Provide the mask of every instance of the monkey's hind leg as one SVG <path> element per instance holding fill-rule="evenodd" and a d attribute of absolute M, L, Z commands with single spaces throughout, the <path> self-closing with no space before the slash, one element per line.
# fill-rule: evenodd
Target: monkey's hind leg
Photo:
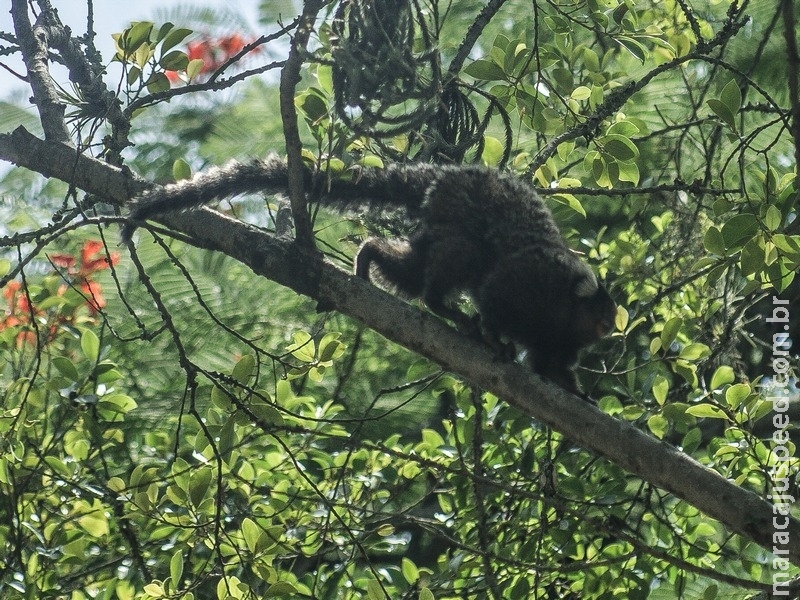
<path fill-rule="evenodd" d="M 460 331 L 477 339 L 481 338 L 478 316 L 471 318 L 452 304 L 455 295 L 461 292 L 473 292 L 475 282 L 480 280 L 485 269 L 485 264 L 490 258 L 483 252 L 481 247 L 455 231 L 437 231 L 438 237 L 429 244 L 425 269 L 423 299 L 428 308 L 433 312 L 454 322 Z"/>
<path fill-rule="evenodd" d="M 370 238 L 363 243 L 358 252 L 355 261 L 355 274 L 368 281 L 372 279 L 371 268 L 374 263 L 378 270 L 378 281 L 390 287 L 396 288 L 401 294 L 416 298 L 422 295 L 424 286 L 425 252 L 425 244 L 414 244 L 407 241 Z"/>
<path fill-rule="evenodd" d="M 464 289 L 474 270 L 474 266 L 463 246 L 459 244 L 453 245 L 445 243 L 431 244 L 424 234 L 419 234 L 406 241 L 371 238 L 362 244 L 355 261 L 355 274 L 369 281 L 373 276 L 372 266 L 376 265 L 378 282 L 410 298 L 421 298 L 430 310 L 440 316 L 454 321 L 459 328 L 469 332 L 476 331 L 476 325 L 467 315 L 447 304 L 446 298 L 451 292 Z"/>

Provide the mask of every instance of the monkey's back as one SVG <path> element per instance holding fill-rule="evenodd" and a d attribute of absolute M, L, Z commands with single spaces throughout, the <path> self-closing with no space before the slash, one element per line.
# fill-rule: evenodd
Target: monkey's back
<path fill-rule="evenodd" d="M 495 256 L 504 256 L 524 247 L 537 246 L 565 248 L 563 240 L 548 208 L 531 186 L 524 183 L 514 176 L 483 167 L 444 167 L 429 187 L 422 207 L 424 227 L 435 237 L 445 235 L 462 237 L 479 246 L 485 252 Z"/>

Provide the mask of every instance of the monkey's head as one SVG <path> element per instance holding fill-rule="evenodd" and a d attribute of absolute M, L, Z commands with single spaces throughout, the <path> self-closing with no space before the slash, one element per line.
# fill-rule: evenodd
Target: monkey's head
<path fill-rule="evenodd" d="M 617 308 L 615 303 L 606 290 L 593 273 L 589 272 L 575 285 L 575 311 L 574 332 L 582 345 L 587 345 L 610 334 L 614 327 Z"/>

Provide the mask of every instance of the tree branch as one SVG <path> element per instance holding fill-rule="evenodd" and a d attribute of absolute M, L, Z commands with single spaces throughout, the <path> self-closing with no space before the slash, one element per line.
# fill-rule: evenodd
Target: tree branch
<path fill-rule="evenodd" d="M 78 188 L 101 197 L 109 203 L 121 206 L 130 198 L 142 192 L 149 184 L 143 180 L 135 177 L 128 171 L 82 154 L 74 147 L 65 143 L 48 143 L 29 133 L 24 127 L 20 126 L 10 134 L 0 134 L 0 159 L 39 173 L 47 177 L 53 177 L 72 184 Z"/>
<path fill-rule="evenodd" d="M 26 0 L 12 0 L 12 7 L 11 11 L 17 38 L 27 71 L 27 77 L 33 93 L 33 100 L 39 111 L 41 123 L 47 140 L 69 143 L 70 137 L 64 119 L 66 107 L 59 100 L 48 69 L 48 37 L 46 29 L 38 22 L 32 27 L 28 13 L 28 6 Z"/>
<path fill-rule="evenodd" d="M 109 146 L 113 152 L 109 154 L 112 164 L 121 164 L 120 152 L 129 146 L 130 116 L 123 113 L 120 102 L 115 93 L 107 87 L 102 78 L 104 68 L 97 56 L 94 65 L 89 59 L 79 43 L 72 37 L 69 29 L 65 27 L 58 17 L 57 11 L 48 6 L 41 14 L 39 19 L 46 27 L 48 44 L 59 52 L 70 74 L 70 80 L 81 89 L 86 102 L 93 107 L 96 114 L 102 114 L 112 128 L 111 142 Z"/>
<path fill-rule="evenodd" d="M 652 438 L 623 420 L 615 419 L 517 364 L 500 362 L 488 347 L 461 334 L 440 320 L 321 260 L 318 255 L 292 242 L 273 237 L 247 224 L 206 208 L 164 218 L 162 222 L 194 239 L 197 246 L 221 252 L 250 267 L 256 275 L 265 277 L 360 321 L 382 335 L 430 359 L 481 388 L 490 391 L 525 414 L 558 431 L 586 449 L 604 457 L 642 479 L 669 492 L 725 525 L 730 530 L 772 551 L 773 505 L 755 494 L 740 487 L 666 443 Z M 20 128 L 12 134 L 0 135 L 0 158 L 65 181 L 118 205 L 146 185 L 119 169 L 82 155 L 75 157 L 75 150 L 63 144 L 41 141 Z M 788 560 L 800 566 L 800 521 L 788 517 Z"/>
<path fill-rule="evenodd" d="M 300 80 L 300 73 L 306 48 L 316 16 L 323 4 L 321 0 L 306 0 L 297 30 L 292 42 L 290 52 L 282 71 L 279 90 L 280 108 L 287 153 L 288 177 L 288 192 L 295 224 L 296 238 L 299 244 L 309 248 L 314 246 L 313 231 L 309 214 L 306 208 L 302 159 L 301 155 L 302 147 L 297 121 L 297 113 L 294 102 L 296 87 Z"/>

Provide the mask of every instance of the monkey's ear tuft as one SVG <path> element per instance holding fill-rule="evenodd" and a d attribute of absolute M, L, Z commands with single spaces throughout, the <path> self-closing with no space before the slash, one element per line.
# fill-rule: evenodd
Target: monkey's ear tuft
<path fill-rule="evenodd" d="M 596 294 L 599 288 L 599 284 L 594 274 L 592 273 L 586 273 L 577 283 L 575 289 L 576 296 L 579 298 L 591 298 Z"/>

